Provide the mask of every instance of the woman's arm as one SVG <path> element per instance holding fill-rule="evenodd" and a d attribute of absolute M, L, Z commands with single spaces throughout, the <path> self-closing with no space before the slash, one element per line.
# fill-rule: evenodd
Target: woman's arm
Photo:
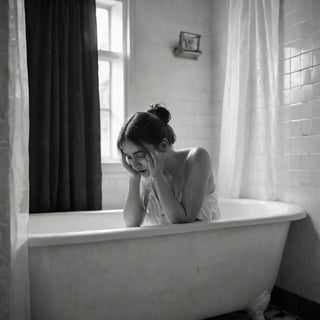
<path fill-rule="evenodd" d="M 215 187 L 215 183 L 213 178 L 212 169 L 212 164 L 210 156 L 207 151 L 203 148 L 197 148 L 192 155 L 190 161 L 190 170 L 184 187 L 182 201 L 183 206 L 185 207 L 188 214 L 195 219 L 199 213 L 208 190 L 213 191 Z"/>
<path fill-rule="evenodd" d="M 168 219 L 172 223 L 185 223 L 194 221 L 201 208 L 207 189 L 208 180 L 211 174 L 211 162 L 210 157 L 206 150 L 202 148 L 197 148 L 193 153 L 190 159 L 190 168 L 183 192 L 183 198 L 181 204 L 175 197 L 171 185 L 161 170 L 161 161 L 158 156 L 152 155 L 153 166 L 159 169 L 152 172 L 155 183 L 161 203 L 161 205 Z"/>
<path fill-rule="evenodd" d="M 141 175 L 136 172 L 126 161 L 126 160 L 123 154 L 122 158 L 122 162 L 123 166 L 127 169 L 130 174 L 129 185 L 129 189 L 123 213 L 124 219 L 127 227 L 140 227 L 143 222 L 145 215 L 145 211 L 141 203 L 140 196 L 140 187 Z"/>
<path fill-rule="evenodd" d="M 128 194 L 124 208 L 124 219 L 127 227 L 140 227 L 143 222 L 145 216 L 145 212 L 141 204 L 140 195 L 140 177 L 138 178 L 130 177 L 129 184 L 129 190 Z"/>
<path fill-rule="evenodd" d="M 187 215 L 186 211 L 182 205 L 175 197 L 171 185 L 167 179 L 163 174 L 158 176 L 154 177 L 155 184 L 162 208 L 169 222 L 173 224 L 180 223 L 192 222 L 194 219 Z"/>

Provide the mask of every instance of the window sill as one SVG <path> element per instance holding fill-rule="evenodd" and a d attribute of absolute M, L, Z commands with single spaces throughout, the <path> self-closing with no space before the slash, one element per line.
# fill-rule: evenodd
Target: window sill
<path fill-rule="evenodd" d="M 110 162 L 112 161 L 108 162 L 104 162 L 101 164 L 102 168 L 102 173 L 126 173 L 126 169 L 123 167 L 121 162 L 114 161 Z"/>

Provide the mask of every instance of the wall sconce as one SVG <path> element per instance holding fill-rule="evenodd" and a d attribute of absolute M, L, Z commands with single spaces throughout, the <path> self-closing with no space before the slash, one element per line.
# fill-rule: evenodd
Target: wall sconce
<path fill-rule="evenodd" d="M 174 55 L 178 57 L 181 57 L 193 59 L 197 60 L 202 51 L 200 51 L 200 41 L 201 35 L 193 33 L 181 31 L 179 37 L 179 45 L 174 50 Z"/>

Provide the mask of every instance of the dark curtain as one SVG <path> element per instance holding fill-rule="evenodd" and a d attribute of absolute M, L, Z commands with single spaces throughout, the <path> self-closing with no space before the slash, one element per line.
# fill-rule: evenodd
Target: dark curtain
<path fill-rule="evenodd" d="M 30 165 L 30 213 L 60 211 L 89 210 L 101 209 L 101 166 L 100 143 L 100 117 L 98 83 L 98 62 L 96 24 L 96 13 L 95 0 L 25 0 L 27 43 L 27 54 L 29 85 L 30 123 L 29 155 Z"/>

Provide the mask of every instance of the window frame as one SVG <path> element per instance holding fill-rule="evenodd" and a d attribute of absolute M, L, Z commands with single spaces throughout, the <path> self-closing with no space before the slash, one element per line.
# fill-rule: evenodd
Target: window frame
<path fill-rule="evenodd" d="M 105 159 L 101 158 L 102 167 L 112 163 L 112 168 L 116 169 L 116 171 L 121 171 L 117 164 L 121 165 L 121 160 L 116 152 L 116 140 L 117 136 L 115 133 L 114 123 L 115 115 L 114 116 L 115 108 L 112 99 L 112 80 L 113 74 L 112 74 L 116 61 L 121 61 L 123 69 L 121 75 L 123 79 L 122 84 L 123 82 L 123 105 L 122 110 L 118 112 L 122 114 L 123 122 L 127 115 L 128 87 L 127 81 L 128 81 L 129 66 L 130 42 L 130 9 L 130 0 L 96 0 L 96 7 L 110 11 L 109 12 L 109 50 L 101 49 L 98 50 L 98 61 L 105 61 L 110 63 L 110 78 L 109 108 L 104 108 L 99 110 L 105 110 L 109 112 L 110 133 L 109 137 L 110 153 L 110 158 Z M 122 25 L 123 31 L 122 48 L 122 52 L 120 53 L 110 50 L 112 29 L 111 31 L 111 6 L 120 2 L 122 3 Z"/>

